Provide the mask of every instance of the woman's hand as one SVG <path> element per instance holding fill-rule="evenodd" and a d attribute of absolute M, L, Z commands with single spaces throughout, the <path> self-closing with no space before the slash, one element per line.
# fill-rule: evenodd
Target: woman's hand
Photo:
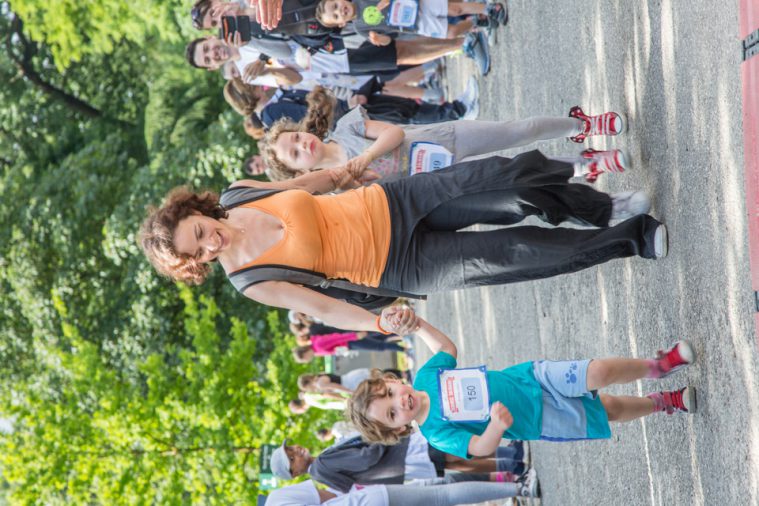
<path fill-rule="evenodd" d="M 356 188 L 360 186 L 360 182 L 356 180 L 350 172 L 344 167 L 338 167 L 340 168 L 328 169 L 334 185 L 334 189 L 347 190 Z"/>
<path fill-rule="evenodd" d="M 392 332 L 398 335 L 405 335 L 414 333 L 420 327 L 415 312 L 407 306 L 391 306 L 383 309 L 380 320 L 380 325 L 383 331 Z"/>
<path fill-rule="evenodd" d="M 355 179 L 360 180 L 363 176 L 368 167 L 374 159 L 373 155 L 368 151 L 347 161 L 344 168 L 350 172 Z"/>

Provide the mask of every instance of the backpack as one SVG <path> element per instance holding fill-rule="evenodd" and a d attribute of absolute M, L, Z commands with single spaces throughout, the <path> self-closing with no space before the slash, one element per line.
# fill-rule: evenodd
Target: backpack
<path fill-rule="evenodd" d="M 378 309 L 391 304 L 399 297 L 422 299 L 427 297 L 388 289 L 369 287 L 352 283 L 343 279 L 329 279 L 322 273 L 276 264 L 264 264 L 241 269 L 228 274 L 228 278 L 236 289 L 242 294 L 249 287 L 255 284 L 266 281 L 285 281 L 304 286 L 335 299 L 341 300 L 368 310 Z M 227 210 L 270 196 L 283 190 L 266 189 L 247 187 L 239 187 L 226 189 L 220 197 L 220 205 Z"/>

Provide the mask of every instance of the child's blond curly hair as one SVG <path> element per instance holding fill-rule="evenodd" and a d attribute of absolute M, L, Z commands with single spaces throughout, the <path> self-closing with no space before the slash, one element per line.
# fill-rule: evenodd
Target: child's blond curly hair
<path fill-rule="evenodd" d="M 316 135 L 319 139 L 324 140 L 329 132 L 334 118 L 334 110 L 337 100 L 331 92 L 320 86 L 316 86 L 306 97 L 308 107 L 306 116 L 298 123 L 286 118 L 280 119 L 269 129 L 259 147 L 262 156 L 269 170 L 267 173 L 272 181 L 281 181 L 288 180 L 303 174 L 303 172 L 289 167 L 277 157 L 274 145 L 281 134 L 291 132 L 307 132 Z"/>
<path fill-rule="evenodd" d="M 368 408 L 373 401 L 385 397 L 387 393 L 386 379 L 399 379 L 395 374 L 385 373 L 378 369 L 373 369 L 369 378 L 360 383 L 347 403 L 346 417 L 359 431 L 366 442 L 393 445 L 399 443 L 401 438 L 406 437 L 412 432 L 412 426 L 408 425 L 401 431 L 387 426 L 367 416 Z"/>

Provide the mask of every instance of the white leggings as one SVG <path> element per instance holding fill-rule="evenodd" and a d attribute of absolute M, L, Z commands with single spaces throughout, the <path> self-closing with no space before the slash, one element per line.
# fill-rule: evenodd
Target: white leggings
<path fill-rule="evenodd" d="M 426 486 L 402 485 L 386 485 L 389 502 L 389 506 L 451 506 L 463 504 L 477 503 L 514 496 L 518 495 L 518 487 L 517 483 L 463 482 L 453 484 Z"/>
<path fill-rule="evenodd" d="M 488 121 L 476 121 L 460 120 L 454 122 L 455 134 L 455 146 L 456 160 L 460 161 L 468 157 L 480 155 L 502 150 L 524 146 L 537 141 L 574 136 L 580 132 L 583 124 L 579 119 L 567 117 L 534 117 L 526 119 L 506 122 Z"/>

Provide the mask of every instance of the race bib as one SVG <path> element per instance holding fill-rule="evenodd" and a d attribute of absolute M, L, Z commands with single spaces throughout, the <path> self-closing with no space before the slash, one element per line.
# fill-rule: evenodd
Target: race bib
<path fill-rule="evenodd" d="M 444 147 L 438 144 L 427 142 L 413 142 L 410 148 L 410 154 L 409 175 L 425 172 L 430 172 L 450 166 L 453 162 L 453 155 Z"/>
<path fill-rule="evenodd" d="M 418 2 L 415 0 L 393 0 L 390 7 L 387 23 L 389 25 L 402 28 L 410 28 L 415 27 L 418 10 Z"/>
<path fill-rule="evenodd" d="M 486 366 L 482 366 L 475 368 L 451 369 L 440 369 L 438 375 L 438 384 L 441 406 L 441 415 L 444 421 L 469 422 L 480 422 L 485 421 L 489 418 L 490 404 L 489 392 L 486 375 Z"/>

